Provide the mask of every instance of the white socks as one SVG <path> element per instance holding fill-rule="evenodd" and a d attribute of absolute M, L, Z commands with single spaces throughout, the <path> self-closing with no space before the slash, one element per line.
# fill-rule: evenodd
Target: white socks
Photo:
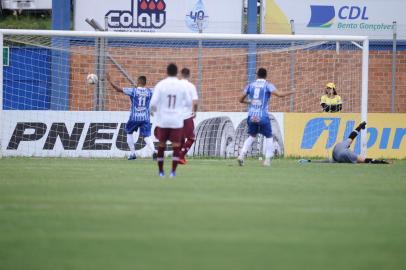
<path fill-rule="evenodd" d="M 134 139 L 132 134 L 127 134 L 127 143 L 130 149 L 131 153 L 131 154 L 135 154 L 135 150 Z M 154 153 L 156 153 L 155 147 L 151 137 L 145 137 L 144 140 L 146 144 L 147 147 Z"/>
<path fill-rule="evenodd" d="M 133 136 L 132 134 L 127 134 L 127 143 L 130 149 L 132 155 L 136 154 L 135 153 L 135 148 Z"/>
<path fill-rule="evenodd" d="M 273 139 L 272 137 L 270 138 L 266 138 L 265 141 L 265 158 L 266 160 L 270 160 L 274 155 L 274 146 Z"/>
<path fill-rule="evenodd" d="M 249 149 L 251 148 L 252 144 L 255 140 L 255 138 L 251 136 L 249 136 L 244 143 L 244 144 L 239 156 L 239 159 L 244 159 L 245 156 Z"/>
<path fill-rule="evenodd" d="M 156 152 L 154 144 L 151 137 L 145 137 L 144 140 L 145 141 L 148 148 L 154 153 Z"/>

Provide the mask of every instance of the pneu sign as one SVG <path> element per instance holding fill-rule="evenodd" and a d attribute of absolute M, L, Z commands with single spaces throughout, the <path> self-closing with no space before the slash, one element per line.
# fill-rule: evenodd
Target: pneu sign
<path fill-rule="evenodd" d="M 166 23 L 166 4 L 164 0 L 130 0 L 128 1 L 130 8 L 129 10 L 111 10 L 106 13 L 105 16 L 107 19 L 107 24 L 108 28 L 116 30 L 126 30 L 131 31 L 138 30 L 149 31 L 147 30 L 161 29 Z"/>
<path fill-rule="evenodd" d="M 85 122 L 75 122 L 71 132 L 68 131 L 67 124 L 63 122 L 54 122 L 49 125 L 42 122 L 18 122 L 15 127 L 7 146 L 7 150 L 18 150 L 21 143 L 38 141 L 44 138 L 46 138 L 42 146 L 42 150 L 54 150 L 56 145 L 57 140 L 59 140 L 64 150 L 106 150 L 110 151 L 114 143 L 117 149 L 123 151 L 130 151 L 126 141 L 125 124 L 127 123 L 114 123 L 110 122 L 104 123 L 91 123 L 85 128 Z M 139 136 L 135 145 L 137 150 L 142 149 L 145 145 L 145 141 Z M 84 140 L 80 145 L 81 137 L 84 136 Z M 116 140 L 112 141 L 114 136 Z M 117 133 L 117 128 L 119 129 Z"/>

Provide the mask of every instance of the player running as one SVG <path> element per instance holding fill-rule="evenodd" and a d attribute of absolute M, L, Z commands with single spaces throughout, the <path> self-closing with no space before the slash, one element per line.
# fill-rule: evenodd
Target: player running
<path fill-rule="evenodd" d="M 119 87 L 116 83 L 112 82 L 109 74 L 107 74 L 106 79 L 117 92 L 122 93 L 130 97 L 131 103 L 131 107 L 129 119 L 125 127 L 125 131 L 127 135 L 127 143 L 129 147 L 131 152 L 127 160 L 132 160 L 136 159 L 135 148 L 134 143 L 133 132 L 140 130 L 140 134 L 144 139 L 148 148 L 153 152 L 153 159 L 155 160 L 157 155 L 154 144 L 151 137 L 151 131 L 150 114 L 149 105 L 152 95 L 152 90 L 145 87 L 147 82 L 146 77 L 142 76 L 138 77 L 137 82 L 137 87 L 133 88 L 123 88 Z"/>
<path fill-rule="evenodd" d="M 190 70 L 187 68 L 182 68 L 181 73 L 182 78 L 181 80 L 184 84 L 185 88 L 190 96 L 192 100 L 191 106 L 187 107 L 185 113 L 184 125 L 183 130 L 183 136 L 181 142 L 181 149 L 179 153 L 179 164 L 186 164 L 187 162 L 185 156 L 193 144 L 195 140 L 195 136 L 194 129 L 195 131 L 194 120 L 195 119 L 198 106 L 198 96 L 196 88 L 194 84 L 189 81 L 190 75 Z"/>
<path fill-rule="evenodd" d="M 272 94 L 278 97 L 283 97 L 288 96 L 294 93 L 293 91 L 285 92 L 279 92 L 273 84 L 266 81 L 267 75 L 267 70 L 263 68 L 259 68 L 257 72 L 257 80 L 254 82 L 247 85 L 244 91 L 244 95 L 240 99 L 240 103 L 248 104 L 248 117 L 247 121 L 248 125 L 248 137 L 244 143 L 243 147 L 237 159 L 240 166 L 244 166 L 244 158 L 258 134 L 262 134 L 265 138 L 265 159 L 263 165 L 266 166 L 270 166 L 272 158 L 274 154 L 274 149 L 272 137 L 272 130 L 268 113 L 269 107 L 269 102 Z"/>
<path fill-rule="evenodd" d="M 165 175 L 163 167 L 164 163 L 164 152 L 166 148 L 166 143 L 169 139 L 172 143 L 173 156 L 172 161 L 172 169 L 169 177 L 174 178 L 176 175 L 176 170 L 179 159 L 179 154 L 183 130 L 185 108 L 191 106 L 192 100 L 184 85 L 177 77 L 178 69 L 176 65 L 172 63 L 167 66 L 167 78 L 159 82 L 156 86 L 150 104 L 152 113 L 155 115 L 156 127 L 154 131 L 155 136 L 159 141 L 157 159 L 160 177 L 164 177 Z"/>

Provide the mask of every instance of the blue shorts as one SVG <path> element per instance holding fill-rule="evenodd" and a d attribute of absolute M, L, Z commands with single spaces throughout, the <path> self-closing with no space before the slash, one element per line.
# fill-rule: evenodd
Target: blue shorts
<path fill-rule="evenodd" d="M 271 125 L 270 120 L 269 118 L 263 119 L 259 122 L 254 122 L 250 121 L 250 118 L 247 119 L 248 129 L 248 133 L 249 135 L 254 137 L 258 134 L 262 134 L 263 136 L 267 138 L 271 138 L 272 136 L 272 129 Z"/>
<path fill-rule="evenodd" d="M 131 134 L 135 131 L 139 131 L 137 130 L 140 129 L 140 136 L 144 137 L 148 137 L 151 136 L 151 123 L 149 122 L 144 122 L 146 121 L 139 122 L 131 120 L 129 120 L 126 125 L 125 128 L 126 135 L 127 134 Z"/>

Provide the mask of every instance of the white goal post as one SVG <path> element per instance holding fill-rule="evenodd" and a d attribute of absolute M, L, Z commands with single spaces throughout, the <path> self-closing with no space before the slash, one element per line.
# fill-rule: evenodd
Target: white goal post
<path fill-rule="evenodd" d="M 202 109 L 208 115 L 212 112 L 210 104 L 234 125 L 241 120 L 229 112 L 237 113 L 242 111 L 234 97 L 240 95 L 243 85 L 253 79 L 248 73 L 255 74 L 255 69 L 270 61 L 271 71 L 281 76 L 289 72 L 286 65 L 279 66 L 277 60 L 292 56 L 299 61 L 291 61 L 291 77 L 282 88 L 294 88 L 297 93 L 294 99 L 277 105 L 278 112 L 287 112 L 290 105 L 290 112 L 317 112 L 316 105 L 309 105 L 305 98 L 317 99 L 309 89 L 315 87 L 310 81 L 304 86 L 297 81 L 302 69 L 316 80 L 340 80 L 342 85 L 352 82 L 344 94 L 354 98 L 348 106 L 360 108 L 350 112 L 359 112 L 361 121 L 367 121 L 368 103 L 368 71 L 369 41 L 367 36 L 317 35 L 201 34 L 108 32 L 26 30 L 0 29 L 0 58 L 3 59 L 3 47 L 14 43 L 28 51 L 21 51 L 19 57 L 27 59 L 18 64 L 20 69 L 8 72 L 7 99 L 14 104 L 5 106 L 5 69 L 0 64 L 0 122 L 2 129 L 0 133 L 0 156 L 11 155 L 5 142 L 10 139 L 10 132 L 18 133 L 14 127 L 7 127 L 12 130 L 6 134 L 3 129 L 8 126 L 9 116 L 21 117 L 23 109 L 27 111 L 27 116 L 30 120 L 47 118 L 47 112 L 51 111 L 61 119 L 70 117 L 78 121 L 61 127 L 56 125 L 58 118 L 51 118 L 46 124 L 48 129 L 42 133 L 41 146 L 45 150 L 47 142 L 53 144 L 53 148 L 62 139 L 61 132 L 67 131 L 66 138 L 74 141 L 63 143 L 62 148 L 69 150 L 66 156 L 77 156 L 72 151 L 78 144 L 86 144 L 86 136 L 91 141 L 109 139 L 107 133 L 97 133 L 98 127 L 94 127 L 80 112 L 86 113 L 90 120 L 93 116 L 96 122 L 107 122 L 102 119 L 110 120 L 108 112 L 123 111 L 118 115 L 126 121 L 127 115 L 124 108 L 129 104 L 122 99 L 112 95 L 110 89 L 106 93 L 97 89 L 109 88 L 103 77 L 106 72 L 114 72 L 121 85 L 132 85 L 140 71 L 133 68 L 135 64 L 149 75 L 154 83 L 165 76 L 165 63 L 181 61 L 184 65 L 193 66 L 192 73 L 200 94 L 210 88 L 211 93 L 203 96 Z M 222 73 L 224 81 L 227 73 L 232 74 L 233 78 L 241 74 L 240 83 L 224 82 L 220 89 L 233 89 L 232 100 L 229 96 L 218 99 L 211 96 L 214 90 L 207 86 L 211 80 L 217 84 L 219 78 L 206 71 Z M 82 85 L 83 93 L 77 91 L 81 84 L 86 84 L 82 78 L 93 71 L 101 72 L 101 79 L 94 90 Z M 54 91 L 53 87 L 65 88 L 64 96 L 41 97 L 42 101 L 34 101 L 39 94 L 30 91 L 36 91 L 37 84 L 44 84 L 41 89 L 45 92 Z M 367 132 L 361 131 L 361 154 L 366 155 L 367 147 Z M 27 138 L 35 137 L 35 127 L 28 125 L 26 130 L 19 133 Z M 11 78 L 19 78 L 19 83 L 24 85 L 20 90 L 13 92 Z M 38 151 L 32 149 L 25 155 L 22 148 L 14 154 L 18 156 L 36 156 Z M 46 72 L 30 66 L 42 65 L 42 61 L 52 61 Z M 37 55 L 27 49 L 32 47 L 48 50 L 44 55 Z M 322 76 L 316 66 L 326 64 L 326 72 L 335 76 Z M 38 105 L 26 106 L 22 104 L 19 95 Z M 107 154 L 100 142 L 100 156 L 121 156 Z M 327 53 L 318 53 L 322 50 L 335 51 L 339 57 L 332 56 Z M 27 74 L 41 78 L 31 82 L 26 78 Z M 87 107 L 82 104 L 85 98 L 90 100 L 91 104 Z M 88 134 L 84 131 L 75 138 L 74 133 L 88 128 Z M 359 51 L 356 55 L 345 54 L 350 50 Z M 49 156 L 61 156 L 60 152 L 50 152 Z M 92 156 L 92 151 L 85 151 L 82 156 Z M 336 69 L 344 70 L 343 74 L 336 75 Z M 238 105 L 222 104 L 227 100 Z M 138 57 L 143 59 L 136 62 L 129 61 Z M 215 94 L 221 97 L 225 91 L 219 91 Z M 59 105 L 58 101 L 66 101 L 66 105 Z M 228 125 L 223 121 L 217 128 Z M 88 63 L 75 63 L 79 60 L 88 61 Z M 104 116 L 95 112 L 106 111 Z M 15 148 L 22 147 L 18 141 Z M 306 51 L 306 56 L 297 54 Z M 360 91 L 354 96 L 351 91 Z M 215 146 L 222 151 L 224 146 Z M 55 138 L 49 138 L 54 131 Z M 143 48 L 142 52 L 133 48 Z M 279 55 L 275 59 L 269 55 Z M 111 128 L 102 126 L 100 130 Z M 48 125 L 55 126 L 53 131 Z M 201 48 L 207 48 L 203 54 Z M 68 58 L 75 54 L 75 59 Z M 205 119 L 200 119 L 202 126 Z M 248 64 L 242 68 L 241 63 Z M 116 126 L 118 133 L 120 124 Z M 279 81 L 273 81 L 277 86 Z M 27 70 L 20 70 L 27 66 Z M 200 147 L 197 142 L 195 148 Z"/>

